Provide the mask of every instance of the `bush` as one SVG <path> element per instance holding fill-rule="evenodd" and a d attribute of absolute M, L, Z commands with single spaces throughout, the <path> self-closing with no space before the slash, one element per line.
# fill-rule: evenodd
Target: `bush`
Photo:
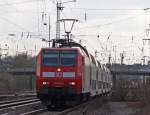
<path fill-rule="evenodd" d="M 114 99 L 118 101 L 123 101 L 127 100 L 127 97 L 129 93 L 129 86 L 128 88 L 129 82 L 128 81 L 121 79 L 117 81 L 117 83 L 116 88 L 114 93 L 113 98 Z"/>
<path fill-rule="evenodd" d="M 9 93 L 14 92 L 15 84 L 14 80 L 12 76 L 10 74 L 6 73 L 4 73 L 4 72 L 0 74 L 0 93 Z"/>
<path fill-rule="evenodd" d="M 141 101 L 146 105 L 150 105 L 150 82 L 148 81 L 147 83 L 143 84 L 142 88 L 141 89 Z"/>

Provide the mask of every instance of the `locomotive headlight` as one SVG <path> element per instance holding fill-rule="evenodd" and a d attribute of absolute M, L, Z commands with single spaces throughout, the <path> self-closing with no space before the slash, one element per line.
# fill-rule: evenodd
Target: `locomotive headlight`
<path fill-rule="evenodd" d="M 46 85 L 46 82 L 41 83 L 44 85 Z"/>
<path fill-rule="evenodd" d="M 45 85 L 49 84 L 49 82 L 44 82 L 41 84 Z"/>
<path fill-rule="evenodd" d="M 69 82 L 69 85 L 76 85 L 76 83 L 74 82 Z"/>
<path fill-rule="evenodd" d="M 60 72 L 62 70 L 59 68 L 57 68 L 57 71 Z"/>

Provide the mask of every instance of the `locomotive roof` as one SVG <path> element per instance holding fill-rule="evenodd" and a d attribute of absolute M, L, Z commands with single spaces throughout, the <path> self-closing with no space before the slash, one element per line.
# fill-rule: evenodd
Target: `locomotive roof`
<path fill-rule="evenodd" d="M 88 53 L 88 55 L 86 54 L 86 52 L 85 53 L 83 49 L 81 49 L 80 47 L 63 47 L 63 48 L 60 48 L 58 47 L 59 48 L 47 47 L 47 48 L 41 48 L 41 52 L 42 50 L 77 50 L 82 53 L 80 54 L 87 55 L 87 57 L 89 57 L 92 62 L 91 55 L 94 59 L 95 60 L 95 64 L 97 67 L 104 69 L 104 70 L 109 72 L 109 69 L 106 66 L 100 63 L 100 61 L 95 58 L 92 54 Z M 89 54 L 90 56 L 88 56 Z M 83 53 L 84 52 L 84 54 Z M 98 64 L 99 63 L 99 64 Z"/>
<path fill-rule="evenodd" d="M 64 48 L 42 48 L 42 50 L 75 50 L 80 48 L 78 48 L 66 47 Z"/>

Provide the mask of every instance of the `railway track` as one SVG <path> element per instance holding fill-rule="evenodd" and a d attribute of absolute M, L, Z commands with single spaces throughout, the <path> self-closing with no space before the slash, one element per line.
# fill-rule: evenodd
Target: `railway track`
<path fill-rule="evenodd" d="M 20 99 L 23 98 L 21 99 L 25 98 L 30 97 L 35 97 L 36 95 L 36 93 L 35 92 L 31 93 L 29 92 L 27 93 L 23 93 L 9 94 L 0 94 L 0 102 L 6 100 L 11 101 L 9 100 Z"/>
<path fill-rule="evenodd" d="M 26 112 L 19 115 L 64 115 L 69 114 L 69 113 L 77 110 L 83 108 L 83 113 L 86 109 L 87 105 L 88 105 L 92 102 L 96 100 L 97 99 L 92 99 L 94 100 L 91 100 L 87 102 L 85 102 L 79 105 L 72 107 L 66 109 L 62 111 L 49 111 L 45 108 L 41 109 L 28 112 Z"/>
<path fill-rule="evenodd" d="M 94 100 L 95 102 L 97 98 L 91 100 L 87 102 L 85 102 L 79 105 L 73 107 L 67 108 L 61 111 L 59 110 L 48 110 L 46 107 L 42 106 L 42 105 L 39 100 L 35 98 L 36 99 L 32 98 L 34 99 L 22 100 L 18 102 L 13 102 L 5 104 L 0 105 L 0 114 L 3 115 L 63 115 L 70 114 L 72 112 L 79 111 L 77 110 L 82 110 L 82 112 L 86 111 L 87 107 L 92 104 Z"/>
<path fill-rule="evenodd" d="M 34 97 L 29 97 L 23 98 L 12 100 L 0 101 L 0 105 L 6 104 L 13 103 L 21 101 L 24 101 L 33 99 L 37 99 L 36 96 L 32 96 Z"/>
<path fill-rule="evenodd" d="M 35 110 L 28 112 L 26 112 L 19 115 L 34 115 L 46 112 L 48 110 L 46 108 L 42 108 L 44 109 Z"/>
<path fill-rule="evenodd" d="M 28 109 L 31 110 L 29 109 L 33 110 L 32 107 L 34 108 L 38 103 L 40 106 L 40 102 L 39 99 L 38 99 L 34 97 L 31 98 L 28 98 L 15 100 L 11 101 L 0 102 L 0 114 L 3 115 L 10 115 L 8 114 L 12 115 L 13 112 L 17 112 L 17 114 L 21 112 L 21 111 L 27 111 Z M 18 112 L 19 110 L 20 112 Z"/>
<path fill-rule="evenodd" d="M 70 108 L 64 110 L 59 112 L 57 111 L 49 111 L 45 108 L 41 109 L 28 112 L 20 114 L 21 115 L 65 115 L 80 108 L 81 107 L 88 105 L 88 101 L 87 103 L 81 104 L 77 106 Z"/>
<path fill-rule="evenodd" d="M 0 103 L 0 110 L 6 108 L 13 107 L 14 106 L 23 105 L 29 103 L 31 103 L 39 101 L 39 99 L 35 98 L 29 98 L 27 99 L 20 99 L 11 101 L 1 102 Z"/>

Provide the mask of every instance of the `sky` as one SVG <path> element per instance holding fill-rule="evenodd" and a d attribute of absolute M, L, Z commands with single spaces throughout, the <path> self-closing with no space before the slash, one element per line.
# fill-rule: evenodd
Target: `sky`
<path fill-rule="evenodd" d="M 82 45 L 86 46 L 89 51 L 94 55 L 94 53 L 97 49 L 97 54 L 99 59 L 103 62 L 107 62 L 110 55 L 111 55 L 112 62 L 120 62 L 120 56 L 122 52 L 124 56 L 125 63 L 140 63 L 143 56 L 149 56 L 149 42 L 142 39 L 148 39 L 149 37 L 145 30 L 149 28 L 150 18 L 150 10 L 143 10 L 149 8 L 150 0 L 87 0 L 76 0 L 76 2 L 72 2 L 63 4 L 64 8 L 61 14 L 61 18 L 72 18 L 80 20 L 75 24 L 72 32 L 73 36 L 73 39 L 77 41 L 82 40 Z M 56 25 L 56 0 L 0 0 L 0 45 L 1 49 L 10 49 L 8 50 L 1 50 L 0 53 L 12 55 L 24 52 L 28 52 L 28 54 L 36 55 L 41 47 L 48 47 L 48 43 L 42 41 L 41 39 L 44 38 L 48 40 L 48 29 L 49 17 L 50 15 L 51 33 L 51 39 L 55 38 Z M 63 24 L 61 24 L 61 38 L 64 33 Z M 62 0 L 62 2 L 66 2 L 68 0 Z M 43 25 L 46 23 L 48 25 Z"/>

